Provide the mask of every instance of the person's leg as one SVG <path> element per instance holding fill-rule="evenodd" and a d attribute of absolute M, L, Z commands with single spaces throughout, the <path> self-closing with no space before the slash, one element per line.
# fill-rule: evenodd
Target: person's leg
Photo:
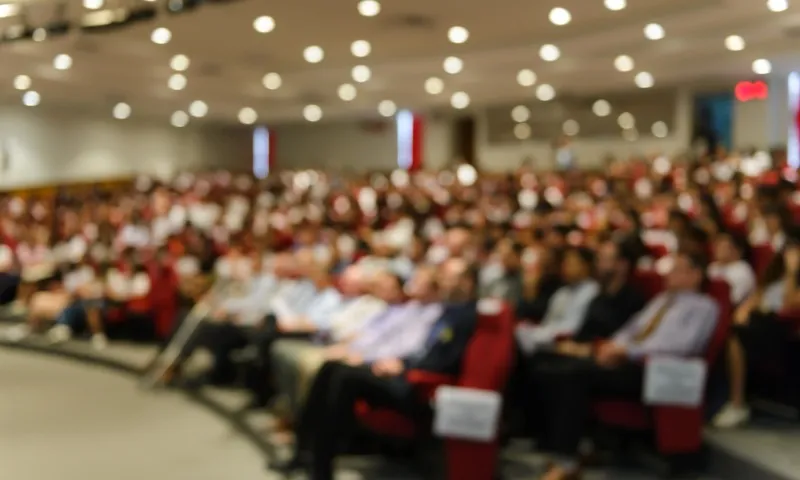
<path fill-rule="evenodd" d="M 70 340 L 75 333 L 81 333 L 85 325 L 85 318 L 83 306 L 80 300 L 74 301 L 61 312 L 56 319 L 56 323 L 48 332 L 47 336 L 51 343 L 61 343 Z"/>
<path fill-rule="evenodd" d="M 208 347 L 212 354 L 213 358 L 213 365 L 207 379 L 213 383 L 229 383 L 236 377 L 236 368 L 232 359 L 232 353 L 236 350 L 247 346 L 248 342 L 248 337 L 245 330 L 231 323 L 226 322 L 218 324 L 213 337 L 208 338 Z"/>

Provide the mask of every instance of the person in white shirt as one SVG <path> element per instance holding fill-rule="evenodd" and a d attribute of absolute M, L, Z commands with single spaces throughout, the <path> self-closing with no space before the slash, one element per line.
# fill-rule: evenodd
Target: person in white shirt
<path fill-rule="evenodd" d="M 753 269 L 744 259 L 746 247 L 745 241 L 728 233 L 723 233 L 718 235 L 715 241 L 714 252 L 715 261 L 709 265 L 707 274 L 710 278 L 723 280 L 729 285 L 732 305 L 739 305 L 752 293 L 756 285 L 756 278 Z"/>
<path fill-rule="evenodd" d="M 104 303 L 105 277 L 109 269 L 107 263 L 96 269 L 84 263 L 74 265 L 72 269 L 64 275 L 64 281 L 65 288 L 71 295 L 71 303 L 58 315 L 55 326 L 50 329 L 47 334 L 49 341 L 53 344 L 63 343 L 71 339 L 75 333 L 87 326 L 92 335 L 92 347 L 98 350 L 104 349 L 107 345 L 107 338 L 103 330 L 101 313 Z"/>

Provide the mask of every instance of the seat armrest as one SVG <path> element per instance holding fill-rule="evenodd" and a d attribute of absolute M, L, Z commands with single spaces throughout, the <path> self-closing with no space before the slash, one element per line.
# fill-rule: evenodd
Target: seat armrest
<path fill-rule="evenodd" d="M 458 380 L 456 376 L 419 370 L 411 370 L 406 373 L 406 379 L 419 394 L 423 399 L 427 401 L 433 398 L 438 387 L 444 385 L 456 385 Z"/>

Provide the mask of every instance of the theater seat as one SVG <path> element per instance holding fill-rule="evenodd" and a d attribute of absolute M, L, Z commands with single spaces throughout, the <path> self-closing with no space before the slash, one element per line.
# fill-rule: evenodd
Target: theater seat
<path fill-rule="evenodd" d="M 642 402 L 610 400 L 603 400 L 595 403 L 593 407 L 595 417 L 603 425 L 629 430 L 654 430 L 656 447 L 659 453 L 665 455 L 672 455 L 698 452 L 701 447 L 704 416 L 704 406 L 694 408 L 666 406 L 647 407 Z M 725 281 L 710 281 L 707 291 L 717 302 L 720 308 L 719 317 L 705 354 L 705 360 L 709 366 L 714 363 L 722 350 L 726 341 L 731 322 L 732 308 L 730 304 L 729 287 Z"/>
<path fill-rule="evenodd" d="M 151 281 L 150 302 L 152 309 L 156 337 L 163 340 L 169 336 L 173 328 L 173 324 L 177 315 L 178 305 L 178 280 L 177 276 L 172 268 L 168 268 L 160 272 L 150 268 L 149 274 Z"/>
<path fill-rule="evenodd" d="M 751 250 L 751 259 L 753 268 L 756 274 L 760 277 L 766 270 L 774 255 L 774 251 L 771 245 L 767 244 L 753 246 Z"/>
<path fill-rule="evenodd" d="M 654 270 L 637 270 L 634 274 L 632 280 L 633 283 L 648 300 L 653 298 L 662 292 L 664 288 L 664 278 Z"/>
<path fill-rule="evenodd" d="M 461 373 L 458 378 L 434 373 L 415 370 L 408 372 L 407 378 L 424 401 L 432 401 L 438 386 L 449 385 L 502 392 L 511 370 L 513 361 L 513 313 L 510 305 L 494 300 L 484 300 L 479 303 L 478 320 L 475 331 L 464 354 Z M 445 439 L 445 460 L 448 480 L 486 480 L 494 478 L 499 446 L 498 440 L 486 443 L 456 439 Z M 382 409 L 373 409 L 365 402 L 359 402 L 356 406 L 356 414 L 362 426 L 375 433 L 388 437 L 414 439 L 431 435 L 430 424 L 417 424 L 409 418 L 390 410 Z"/>

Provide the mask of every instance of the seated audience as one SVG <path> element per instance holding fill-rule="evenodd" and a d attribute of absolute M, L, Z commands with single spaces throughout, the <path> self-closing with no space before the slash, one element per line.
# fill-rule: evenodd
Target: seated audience
<path fill-rule="evenodd" d="M 559 250 L 539 248 L 528 249 L 528 258 L 522 270 L 522 295 L 516 309 L 517 318 L 536 323 L 543 318 L 554 294 L 563 286 L 560 271 L 563 253 Z"/>
<path fill-rule="evenodd" d="M 522 253 L 522 246 L 511 239 L 503 238 L 496 245 L 488 262 L 481 270 L 480 298 L 494 298 L 506 300 L 516 307 L 522 296 L 522 281 L 520 269 L 520 257 Z"/>
<path fill-rule="evenodd" d="M 729 285 L 732 305 L 739 305 L 751 294 L 756 285 L 755 274 L 752 267 L 745 260 L 747 247 L 745 241 L 728 233 L 721 233 L 716 238 L 714 246 L 714 261 L 709 266 L 708 274 L 709 278 L 724 280 Z"/>

